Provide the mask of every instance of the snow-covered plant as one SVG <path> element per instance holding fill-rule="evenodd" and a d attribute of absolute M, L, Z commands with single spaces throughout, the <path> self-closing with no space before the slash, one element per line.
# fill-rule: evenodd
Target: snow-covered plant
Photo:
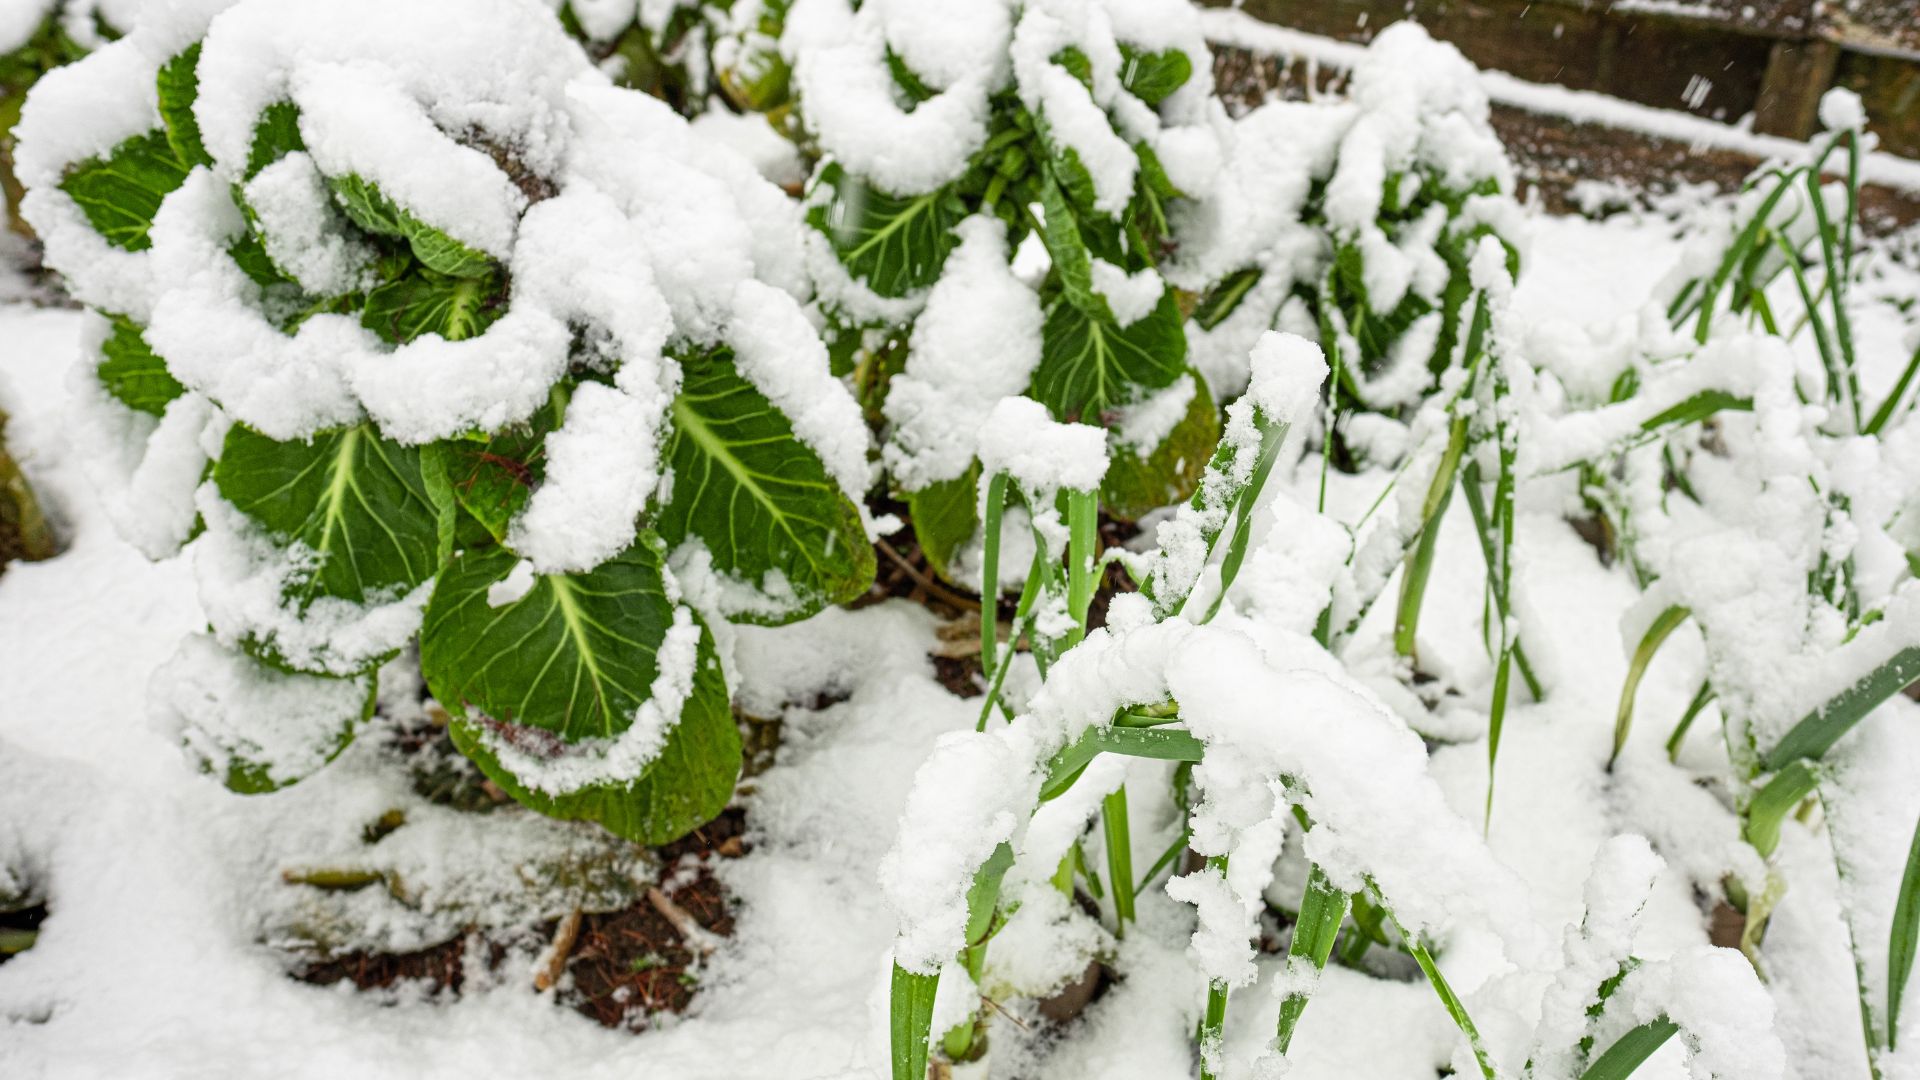
<path fill-rule="evenodd" d="M 1158 548 L 1126 563 L 1140 591 L 1113 596 L 1105 627 L 1088 633 L 1071 602 L 1063 604 L 1068 648 L 1042 663 L 1043 684 L 1017 716 L 944 737 L 919 772 L 880 880 L 899 918 L 892 979 L 893 1077 L 924 1077 L 931 1035 L 955 1061 L 979 1052 L 977 1005 L 988 977 L 1007 992 L 985 955 L 1003 935 L 1028 953 L 1014 963 L 1040 992 L 1084 963 L 1084 946 L 1046 947 L 1035 936 L 1084 942 L 1087 917 L 1071 903 L 1077 882 L 1112 904 L 1112 934 L 1128 933 L 1136 898 L 1172 866 L 1162 892 L 1198 915 L 1188 954 L 1208 981 L 1192 1006 L 1201 1076 L 1276 1075 L 1345 918 L 1408 955 L 1459 1029 L 1467 1054 L 1454 1067 L 1492 1079 L 1522 1070 L 1530 1078 L 1623 1077 L 1679 1030 L 1699 1076 L 1778 1076 L 1780 1047 L 1766 1026 L 1769 1002 L 1738 954 L 1706 949 L 1642 965 L 1633 955 L 1637 915 L 1661 863 L 1638 837 L 1615 841 L 1589 885 L 1589 914 L 1557 962 L 1520 886 L 1471 825 L 1447 809 L 1418 736 L 1350 678 L 1314 638 L 1343 556 L 1336 525 L 1269 489 L 1268 507 L 1283 517 L 1248 564 L 1252 509 L 1271 478 L 1281 476 L 1288 431 L 1312 418 L 1329 368 L 1304 340 L 1271 333 L 1254 348 L 1249 392 L 1229 408 L 1225 436 L 1192 502 L 1157 529 Z M 1306 857 L 1274 1036 L 1255 1062 L 1233 1061 L 1221 1039 L 1231 996 L 1257 978 L 1255 942 L 1289 842 Z M 1504 956 L 1518 988 L 1557 972 L 1555 995 L 1530 1031 L 1504 1023 L 1498 1039 L 1482 1033 L 1434 955 L 1442 936 L 1466 935 Z M 1083 434 L 997 412 L 985 455 L 1022 489 L 1088 490 L 1091 477 L 1042 469 L 1040 461 L 1098 463 L 1096 443 L 1061 453 Z M 1136 878 L 1121 809 L 1128 803 L 1126 758 L 1172 763 L 1179 818 L 1170 850 Z M 1105 820 L 1106 881 L 1080 855 L 1080 838 L 1095 812 Z M 1243 569 L 1264 561 L 1258 588 L 1243 611 L 1222 602 Z M 1080 555 L 1069 541 L 1067 568 L 1050 572 L 1068 598 Z M 993 449 L 1025 430 L 1029 457 Z M 1183 854 L 1204 862 L 1182 873 Z"/>
<path fill-rule="evenodd" d="M 1689 622 L 1698 627 L 1706 655 L 1705 679 L 1665 744 L 1675 761 L 1696 718 L 1717 707 L 1725 750 L 1725 786 L 1745 840 L 1723 866 L 1725 898 L 1745 917 L 1741 945 L 1763 969 L 1768 916 L 1789 884 L 1772 861 L 1786 820 L 1817 796 L 1842 885 L 1843 915 L 1852 941 L 1867 1055 L 1875 1076 L 1882 1074 L 1920 921 L 1920 860 L 1902 860 L 1912 823 L 1888 820 L 1880 794 L 1892 781 L 1851 755 L 1829 762 L 1827 753 L 1881 704 L 1920 677 L 1920 584 L 1915 581 L 1913 510 L 1920 500 L 1910 388 L 1920 351 L 1875 408 L 1862 398 L 1864 359 L 1849 321 L 1860 156 L 1870 145 L 1856 98 L 1835 90 L 1822 103 L 1829 134 L 1799 163 L 1771 165 L 1758 172 L 1718 229 L 1691 246 L 1643 323 L 1654 329 L 1612 369 L 1560 380 L 1575 369 L 1546 359 L 1562 404 L 1524 419 L 1535 454 L 1524 470 L 1538 475 L 1579 465 L 1587 502 L 1608 524 L 1604 535 L 1645 591 L 1622 630 L 1632 656 L 1617 715 L 1613 756 L 1629 751 L 1637 686 L 1663 643 Z M 1813 355 L 1804 363 L 1792 347 L 1803 330 L 1811 333 Z M 1842 180 L 1824 180 L 1844 147 Z"/>
<path fill-rule="evenodd" d="M 641 90 L 663 99 L 684 115 L 700 114 L 716 94 L 743 112 L 768 112 L 787 102 L 789 73 L 776 45 L 789 0 L 670 0 L 666 4 L 642 0 L 562 0 L 558 13 L 568 31 L 584 42 L 591 58 L 621 85 Z"/>
<path fill-rule="evenodd" d="M 287 785 L 331 759 L 369 716 L 377 667 L 416 639 L 429 688 L 453 715 L 453 741 L 514 797 L 554 816 L 594 819 L 620 835 L 660 842 L 701 823 L 729 799 L 740 758 L 717 641 L 728 621 L 789 622 L 864 591 L 874 567 L 858 498 L 868 483 L 867 434 L 798 298 L 806 291 L 798 209 L 740 158 L 698 139 L 664 103 L 609 84 L 542 6 L 517 1 L 339 2 L 211 1 L 146 20 L 128 37 L 41 81 L 22 120 L 26 209 L 54 265 L 95 313 L 92 349 L 73 380 L 106 502 L 132 541 L 157 558 L 191 538 L 209 627 L 155 677 L 156 708 L 207 768 L 245 792 Z"/>
<path fill-rule="evenodd" d="M 23 191 L 13 166 L 14 133 L 27 93 L 41 76 L 54 68 L 77 59 L 124 32 L 147 0 L 22 0 L 0 7 L 0 186 L 9 228 L 24 229 L 18 210 Z"/>
<path fill-rule="evenodd" d="M 1220 113 L 1206 76 L 1211 64 L 1192 9 L 1176 0 L 943 4 L 800 0 L 791 11 L 782 48 L 792 57 L 796 105 L 823 158 L 812 182 L 808 219 L 820 235 L 815 263 L 861 398 L 890 428 L 883 454 L 894 487 L 908 498 L 922 547 L 942 570 L 978 529 L 976 431 L 1000 398 L 1023 393 L 1044 405 L 1055 419 L 1107 426 L 1114 463 L 1101 494 L 1108 511 L 1129 518 L 1187 497 L 1219 432 L 1215 401 L 1187 363 L 1182 300 L 1157 269 L 1167 253 L 1169 205 L 1202 182 L 1217 160 L 1210 121 Z M 1032 237 L 1046 253 L 1045 267 L 1016 271 L 1009 260 Z"/>
<path fill-rule="evenodd" d="M 1224 137 L 1223 168 L 1205 198 L 1174 207 L 1178 252 L 1167 271 L 1176 283 L 1204 294 L 1189 330 L 1192 359 L 1222 397 L 1236 392 L 1246 379 L 1245 356 L 1258 335 L 1274 327 L 1319 337 L 1334 371 L 1333 399 L 1341 409 L 1408 417 L 1436 390 L 1444 372 L 1459 365 L 1474 309 L 1474 285 L 1468 267 L 1480 239 L 1493 236 L 1504 247 L 1510 273 L 1517 273 L 1521 232 L 1511 164 L 1489 123 L 1489 103 L 1470 65 L 1452 45 L 1434 42 L 1416 22 L 1390 25 L 1370 43 L 1341 100 L 1275 101 L 1251 111 Z M 1362 458 L 1371 430 L 1342 432 Z"/>
<path fill-rule="evenodd" d="M 1488 603 L 1503 630 L 1487 646 L 1498 659 L 1490 752 L 1496 756 L 1511 672 L 1516 668 L 1536 698 L 1543 692 L 1509 619 L 1517 432 L 1506 400 L 1520 359 L 1497 345 L 1522 241 L 1511 166 L 1489 123 L 1489 104 L 1472 67 L 1452 46 L 1435 42 L 1414 22 L 1402 22 L 1381 31 L 1355 67 L 1345 99 L 1270 103 L 1248 113 L 1223 136 L 1224 166 L 1206 197 L 1174 207 L 1179 248 L 1168 273 L 1193 289 L 1215 281 L 1188 327 L 1194 361 L 1223 396 L 1245 384 L 1247 350 L 1258 336 L 1276 327 L 1316 337 L 1332 362 L 1322 466 L 1396 468 L 1390 513 L 1360 520 L 1319 636 L 1330 647 L 1354 631 L 1400 569 L 1393 643 L 1410 676 L 1416 668 L 1419 621 L 1443 519 L 1457 489 L 1466 496 L 1489 571 Z"/>

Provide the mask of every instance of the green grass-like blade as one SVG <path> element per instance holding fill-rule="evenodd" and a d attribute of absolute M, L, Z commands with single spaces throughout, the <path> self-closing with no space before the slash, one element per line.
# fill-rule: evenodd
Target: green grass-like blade
<path fill-rule="evenodd" d="M 1451 498 L 1457 470 L 1466 445 L 1468 424 L 1466 416 L 1456 416 L 1451 425 L 1448 442 L 1429 488 L 1423 508 L 1423 522 L 1418 539 L 1403 568 L 1402 586 L 1395 621 L 1394 644 L 1396 655 L 1414 657 L 1418 623 L 1443 517 Z"/>
<path fill-rule="evenodd" d="M 1485 1080 L 1497 1080 L 1497 1071 L 1485 1047 L 1482 1039 L 1463 1002 L 1451 988 L 1428 949 L 1398 921 L 1373 883 L 1369 881 L 1368 888 L 1378 906 L 1394 924 L 1406 946 L 1450 1017 L 1467 1040 Z"/>
<path fill-rule="evenodd" d="M 1674 604 L 1661 612 L 1653 621 L 1635 649 L 1631 659 L 1618 704 L 1609 767 L 1617 759 L 1626 742 L 1630 732 L 1637 688 L 1662 644 L 1680 626 L 1691 616 L 1690 608 Z"/>
<path fill-rule="evenodd" d="M 1796 760 L 1776 774 L 1749 803 L 1744 835 L 1762 856 L 1770 856 L 1777 846 L 1781 825 L 1786 815 L 1817 787 L 1818 776 L 1807 761 Z"/>
<path fill-rule="evenodd" d="M 986 493 L 983 521 L 983 554 L 981 596 L 981 663 L 984 671 L 995 671 L 997 642 L 997 611 L 999 595 L 999 565 L 1002 521 L 1007 498 L 1009 476 L 1001 471 L 990 478 Z"/>
<path fill-rule="evenodd" d="M 1200 761 L 1206 745 L 1188 731 L 1163 727 L 1137 728 L 1116 726 L 1106 728 L 1092 727 L 1052 759 L 1039 797 L 1044 802 L 1066 791 L 1094 758 L 1104 752 L 1162 760 L 1185 761 Z"/>
<path fill-rule="evenodd" d="M 1678 1025 L 1663 1017 L 1631 1029 L 1619 1038 L 1582 1075 L 1580 1080 L 1623 1080 L 1630 1075 L 1678 1031 Z"/>
<path fill-rule="evenodd" d="M 1704 681 L 1673 730 L 1666 743 L 1666 751 L 1670 762 L 1676 762 L 1679 751 L 1692 724 L 1699 714 L 1717 697 L 1710 682 Z"/>
<path fill-rule="evenodd" d="M 1769 770 L 1778 770 L 1801 758 L 1818 758 L 1871 711 L 1920 677 L 1920 644 L 1899 650 L 1864 677 L 1800 720 L 1763 760 Z"/>
<path fill-rule="evenodd" d="M 1311 865 L 1288 956 L 1306 958 L 1318 970 L 1324 970 L 1346 912 L 1348 901 L 1347 894 L 1333 887 L 1318 864 Z M 1292 993 L 1283 998 L 1278 1017 L 1276 1044 L 1282 1054 L 1286 1054 L 1298 1022 L 1308 1002 L 1308 994 Z"/>
<path fill-rule="evenodd" d="M 1889 1051 L 1895 1048 L 1897 1037 L 1897 1024 L 1904 991 L 1913 966 L 1917 946 L 1920 942 L 1920 822 L 1917 821 L 1894 912 L 1889 940 L 1886 1037 Z"/>
<path fill-rule="evenodd" d="M 1109 873 L 1110 891 L 1114 901 L 1116 937 L 1124 937 L 1126 924 L 1135 919 L 1134 888 L 1131 855 L 1130 825 L 1126 790 L 1123 786 L 1104 797 L 1101 811 Z"/>
<path fill-rule="evenodd" d="M 892 1080 L 927 1080 L 928 1042 L 938 975 L 910 972 L 895 963 L 893 967 L 890 997 L 890 1035 Z"/>

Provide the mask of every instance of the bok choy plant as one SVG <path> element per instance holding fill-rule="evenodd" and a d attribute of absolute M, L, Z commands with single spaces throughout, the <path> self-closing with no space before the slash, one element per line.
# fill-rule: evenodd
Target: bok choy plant
<path fill-rule="evenodd" d="M 867 434 L 797 296 L 805 296 L 798 211 L 741 158 L 690 138 L 685 123 L 657 100 L 611 85 L 544 10 L 510 1 L 392 5 L 246 0 L 199 24 L 160 19 L 41 83 L 21 122 L 27 213 L 95 327 L 79 389 L 105 501 L 131 539 L 156 558 L 192 539 L 208 628 L 155 677 L 156 706 L 200 763 L 239 791 L 272 791 L 325 764 L 368 719 L 377 668 L 415 639 L 430 691 L 453 714 L 453 741 L 514 798 L 556 817 L 590 819 L 625 837 L 662 843 L 709 819 L 729 800 L 741 755 L 715 639 L 729 620 L 786 623 L 863 592 L 874 571 L 860 500 L 868 481 Z"/>

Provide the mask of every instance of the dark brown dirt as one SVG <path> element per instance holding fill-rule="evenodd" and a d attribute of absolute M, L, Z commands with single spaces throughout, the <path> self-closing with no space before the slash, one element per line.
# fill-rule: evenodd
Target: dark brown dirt
<path fill-rule="evenodd" d="M 583 915 L 562 966 L 555 1001 L 613 1029 L 644 1030 L 659 1013 L 683 1013 L 699 990 L 700 944 L 688 940 L 650 896 L 621 911 Z M 484 970 L 499 974 L 519 934 L 494 939 L 476 933 L 412 954 L 353 953 L 300 970 L 295 977 L 321 986 L 346 981 L 363 990 L 386 990 L 406 985 L 423 989 L 428 996 L 459 996 L 470 973 L 470 950 L 485 949 Z M 711 870 L 712 861 L 745 855 L 745 811 L 732 807 L 714 821 L 675 843 L 656 849 L 662 865 L 654 886 L 669 908 L 690 918 L 705 934 L 727 938 L 734 930 L 733 902 Z M 533 933 L 544 943 L 554 942 L 563 920 L 535 926 Z"/>

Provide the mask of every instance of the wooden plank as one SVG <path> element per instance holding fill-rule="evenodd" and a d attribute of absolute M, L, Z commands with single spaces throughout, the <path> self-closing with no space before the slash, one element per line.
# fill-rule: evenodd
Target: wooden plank
<path fill-rule="evenodd" d="M 1821 97 L 1832 85 L 1840 54 L 1839 46 L 1827 41 L 1773 42 L 1754 110 L 1754 129 L 1758 132 L 1805 140 L 1818 131 L 1818 108 Z"/>

